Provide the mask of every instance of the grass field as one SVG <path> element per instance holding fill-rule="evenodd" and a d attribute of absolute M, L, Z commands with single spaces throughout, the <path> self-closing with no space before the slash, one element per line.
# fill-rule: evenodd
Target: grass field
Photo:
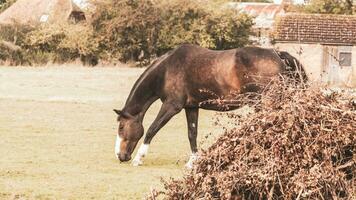
<path fill-rule="evenodd" d="M 128 164 L 120 164 L 114 155 L 114 147 L 117 125 L 113 108 L 122 108 L 126 98 L 134 82 L 145 69 L 129 68 L 98 68 L 64 67 L 38 67 L 34 68 L 18 67 L 0 67 L 0 199 L 142 199 L 153 188 L 161 187 L 160 177 L 181 177 L 185 170 L 184 166 L 190 152 L 188 143 L 184 111 L 174 117 L 154 138 L 144 165 L 140 167 L 133 167 Z M 215 135 L 220 131 L 211 124 L 215 112 L 201 111 L 199 122 L 199 141 L 204 141 L 203 137 L 211 132 Z M 158 111 L 160 102 L 154 104 L 148 112 L 144 122 L 146 131 Z M 208 145 L 207 141 L 202 145 Z"/>

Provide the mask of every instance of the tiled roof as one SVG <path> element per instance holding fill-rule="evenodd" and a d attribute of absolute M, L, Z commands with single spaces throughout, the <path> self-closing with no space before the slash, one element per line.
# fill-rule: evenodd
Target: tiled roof
<path fill-rule="evenodd" d="M 277 21 L 274 28 L 274 41 L 297 41 L 311 43 L 323 43 L 346 44 L 356 44 L 356 16 L 346 15 L 334 15 L 312 14 L 287 14 L 287 15 L 280 17 Z"/>

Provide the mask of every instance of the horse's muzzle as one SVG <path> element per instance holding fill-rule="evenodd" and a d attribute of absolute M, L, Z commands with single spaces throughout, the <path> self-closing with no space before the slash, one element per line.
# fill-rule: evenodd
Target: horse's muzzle
<path fill-rule="evenodd" d="M 131 155 L 127 154 L 120 153 L 118 156 L 119 160 L 122 162 L 126 162 L 130 160 L 131 160 Z"/>

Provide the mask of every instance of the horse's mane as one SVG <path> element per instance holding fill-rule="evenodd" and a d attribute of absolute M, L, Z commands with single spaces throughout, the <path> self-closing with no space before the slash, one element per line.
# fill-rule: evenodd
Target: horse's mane
<path fill-rule="evenodd" d="M 299 61 L 299 60 L 287 52 L 285 51 L 277 51 L 278 56 L 279 56 L 284 63 L 285 65 L 285 72 L 286 72 L 291 75 L 292 75 L 292 77 L 299 79 L 303 79 L 303 81 L 307 81 L 308 79 L 305 70 L 303 66 Z"/>
<path fill-rule="evenodd" d="M 148 76 L 167 58 L 172 54 L 173 50 L 171 50 L 159 57 L 154 60 L 141 75 L 135 83 L 127 99 L 127 102 L 131 101 L 137 90 L 137 88 L 141 86 L 141 85 Z"/>

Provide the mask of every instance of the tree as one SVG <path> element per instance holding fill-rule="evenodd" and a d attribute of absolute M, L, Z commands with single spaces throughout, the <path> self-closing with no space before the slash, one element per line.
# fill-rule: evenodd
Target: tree
<path fill-rule="evenodd" d="M 2 8 L 6 2 L 6 0 L 0 0 L 0 10 L 1 12 Z"/>
<path fill-rule="evenodd" d="M 0 13 L 12 5 L 16 0 L 0 0 Z"/>
<path fill-rule="evenodd" d="M 249 37 L 253 23 L 252 18 L 243 14 L 239 14 L 235 11 L 216 9 L 212 9 L 204 3 L 199 2 L 195 0 L 178 0 L 162 1 L 154 3 L 149 0 L 121 0 L 119 1 L 108 1 L 102 4 L 98 3 L 96 14 L 93 18 L 93 26 L 99 41 L 99 47 L 103 53 L 103 57 L 116 58 L 122 61 L 126 62 L 130 60 L 139 61 L 146 61 L 153 57 L 158 56 L 170 50 L 183 43 L 190 43 L 213 49 L 228 49 L 240 47 L 249 43 Z"/>
<path fill-rule="evenodd" d="M 306 2 L 306 5 L 302 6 L 300 6 L 297 10 L 308 13 L 332 14 L 345 14 L 350 15 L 354 13 L 354 9 L 353 2 L 352 0 L 310 0 Z"/>

